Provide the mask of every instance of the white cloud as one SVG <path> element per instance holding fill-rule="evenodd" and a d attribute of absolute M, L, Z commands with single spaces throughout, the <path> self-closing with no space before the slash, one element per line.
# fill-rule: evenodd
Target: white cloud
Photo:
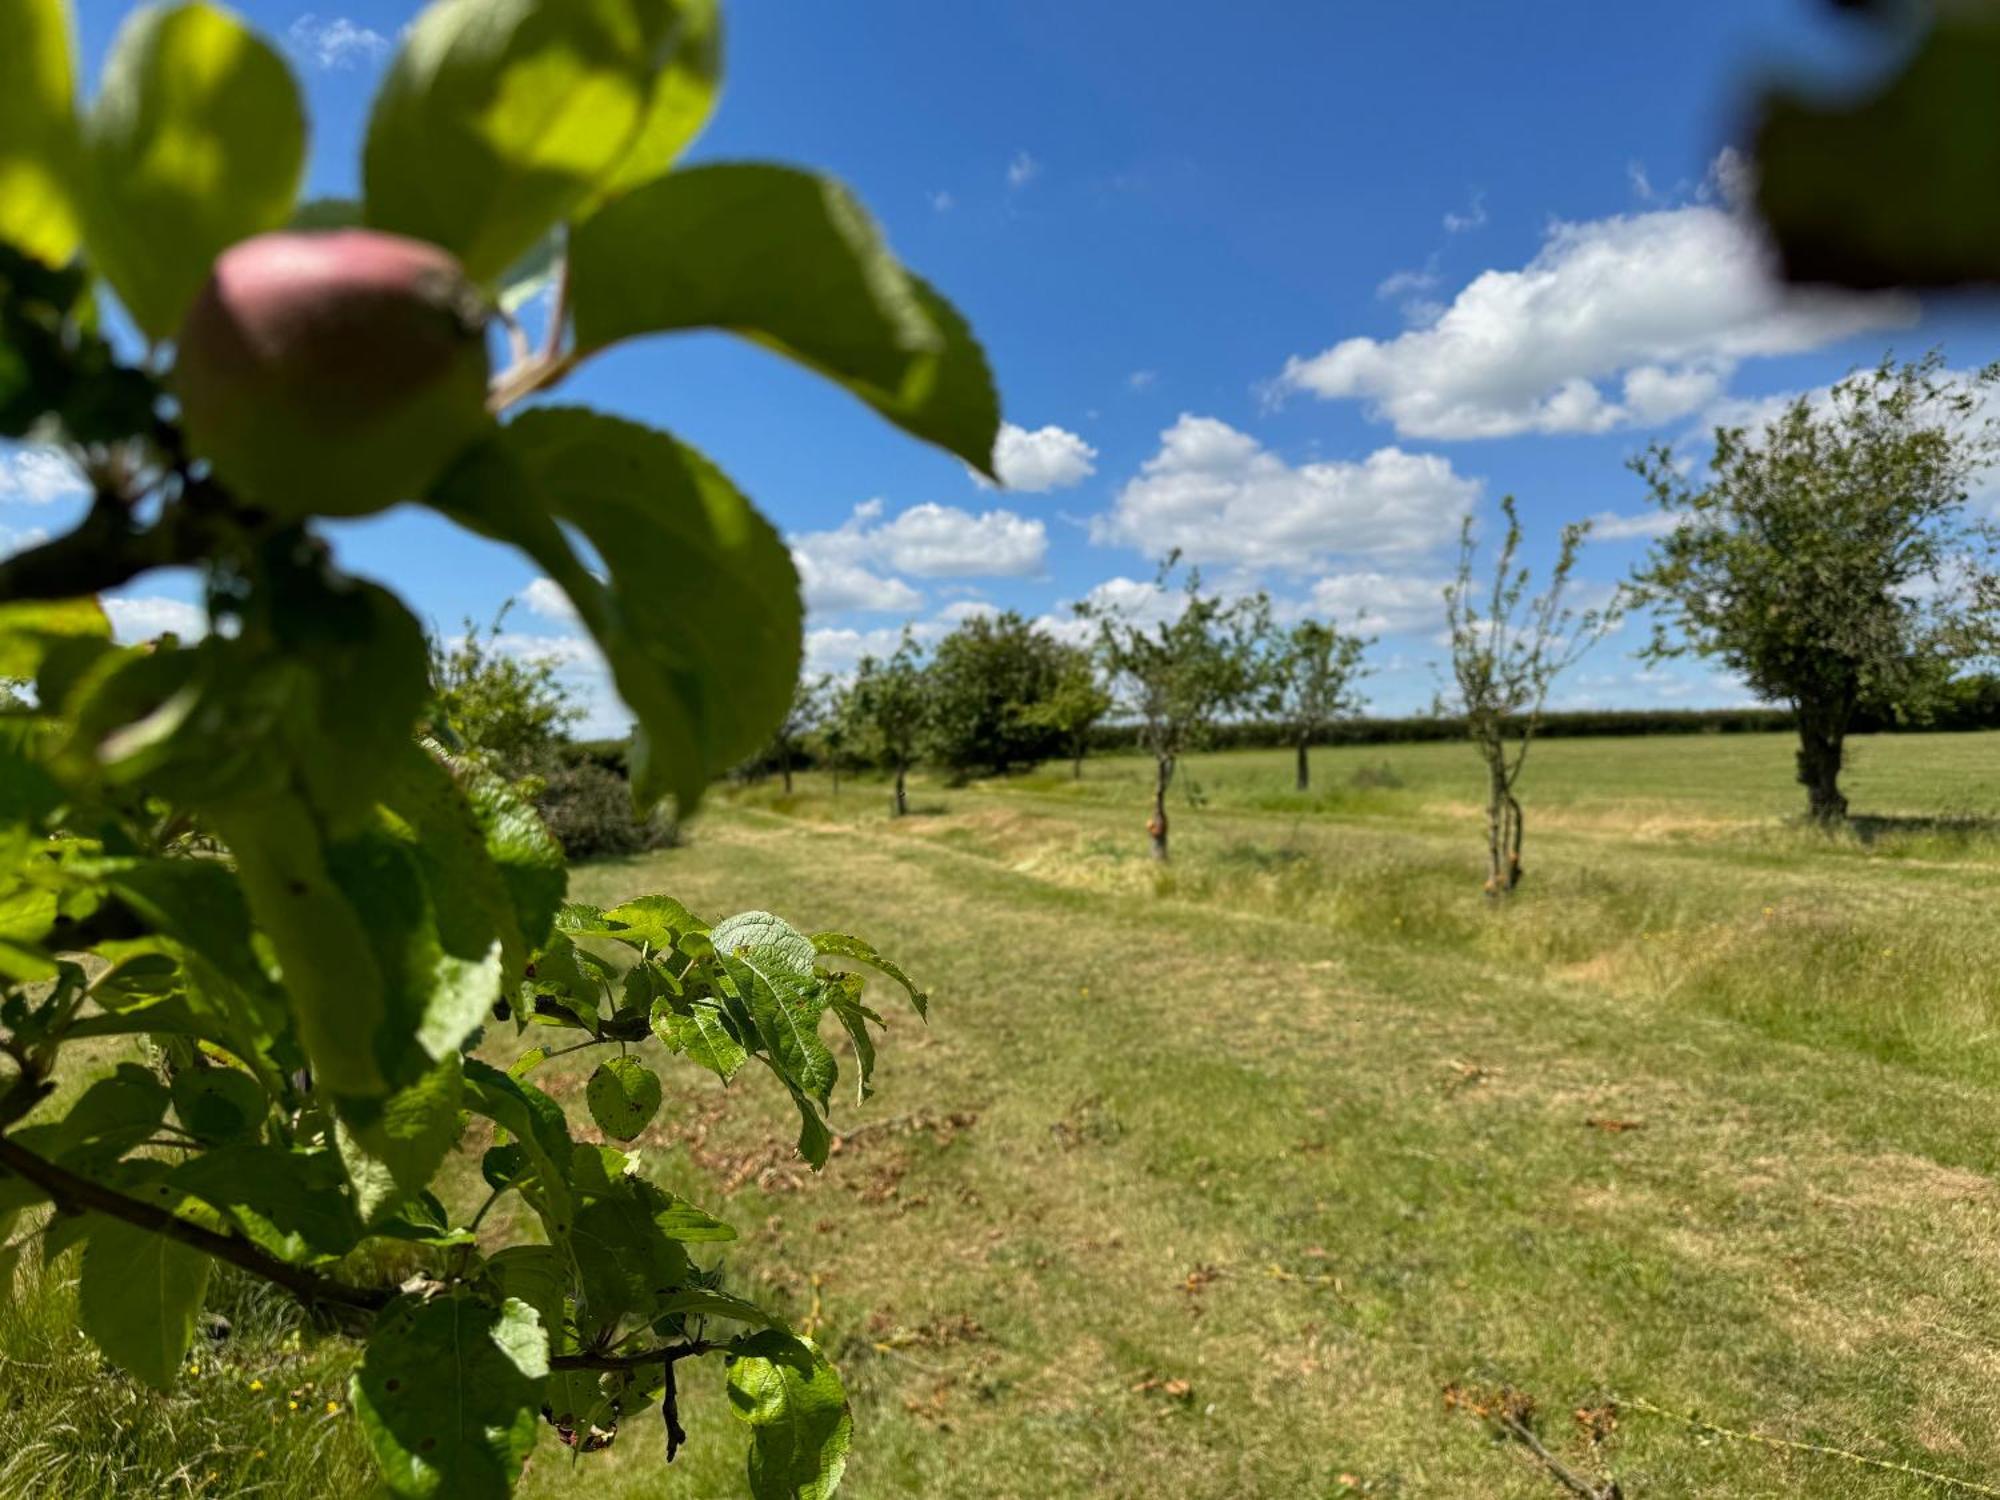
<path fill-rule="evenodd" d="M 309 12 L 298 17 L 288 29 L 287 38 L 294 53 L 324 70 L 342 70 L 373 62 L 387 55 L 392 45 L 389 38 L 346 17 L 322 17 Z"/>
<path fill-rule="evenodd" d="M 1448 212 L 1443 217 L 1442 224 L 1447 233 L 1462 234 L 1484 227 L 1488 221 L 1484 191 L 1474 192 L 1465 210 Z"/>
<path fill-rule="evenodd" d="M 941 623 L 954 626 L 970 619 L 992 617 L 999 613 L 997 606 L 982 600 L 964 599 L 951 602 L 938 611 L 936 618 Z"/>
<path fill-rule="evenodd" d="M 1032 431 L 1004 422 L 994 448 L 994 462 L 1002 483 L 1011 490 L 1033 493 L 1043 493 L 1076 485 L 1094 473 L 1097 450 L 1078 435 L 1051 424 Z"/>
<path fill-rule="evenodd" d="M 793 548 L 793 560 L 799 572 L 803 597 L 809 611 L 824 613 L 851 610 L 886 612 L 907 612 L 921 607 L 923 597 L 904 581 L 875 574 L 849 558 L 825 555 L 814 538 L 807 538 Z"/>
<path fill-rule="evenodd" d="M 1251 437 L 1216 419 L 1185 414 L 1162 434 L 1161 448 L 1122 489 L 1111 512 L 1092 522 L 1093 540 L 1130 545 L 1155 556 L 1177 546 L 1193 561 L 1302 569 L 1329 555 L 1420 551 L 1448 541 L 1479 492 L 1479 481 L 1457 474 L 1447 459 L 1385 447 L 1359 462 L 1331 461 L 1291 466 Z"/>
<path fill-rule="evenodd" d="M 1311 613 L 1343 629 L 1367 634 L 1390 635 L 1431 630 L 1443 616 L 1446 577 L 1354 571 L 1328 575 L 1314 582 L 1309 601 Z"/>
<path fill-rule="evenodd" d="M 560 586 L 547 577 L 537 577 L 517 596 L 531 613 L 541 618 L 561 622 L 573 622 L 578 618 L 574 606 Z"/>
<path fill-rule="evenodd" d="M 1627 178 L 1634 196 L 1643 203 L 1653 201 L 1657 195 L 1646 168 L 1642 162 L 1635 159 L 1627 163 Z"/>
<path fill-rule="evenodd" d="M 60 450 L 43 447 L 13 447 L 0 450 L 0 502 L 16 502 L 39 505 L 84 497 L 89 491 L 83 476 Z"/>
<path fill-rule="evenodd" d="M 1552 227 L 1538 255 L 1520 271 L 1488 270 L 1462 289 L 1433 321 L 1391 339 L 1349 338 L 1317 355 L 1289 360 L 1278 384 L 1329 399 L 1364 399 L 1404 437 L 1462 439 L 1539 432 L 1599 432 L 1617 427 L 1657 425 L 1699 410 L 1718 398 L 1740 360 L 1808 351 L 1864 331 L 1910 325 L 1919 309 L 1909 296 L 1787 288 L 1775 278 L 1764 243 L 1734 208 L 1697 204 Z M 1716 179 L 1726 197 L 1736 170 L 1719 165 Z"/>
<path fill-rule="evenodd" d="M 1631 514 L 1623 514 L 1606 510 L 1589 517 L 1591 539 L 1609 541 L 1655 538 L 1675 530 L 1680 523 L 1680 517 L 1662 510 L 1654 510 Z"/>
<path fill-rule="evenodd" d="M 103 598 L 103 605 L 117 639 L 129 643 L 144 641 L 170 633 L 187 640 L 207 635 L 207 616 L 200 607 L 180 599 L 152 595 L 146 596 Z"/>
<path fill-rule="evenodd" d="M 1128 374 L 1126 383 L 1129 389 L 1135 392 L 1145 391 L 1157 383 L 1159 372 L 1149 369 L 1137 369 Z"/>
<path fill-rule="evenodd" d="M 1009 163 L 1006 174 L 1009 187 L 1015 189 L 1023 188 L 1036 179 L 1042 173 L 1042 164 L 1024 149 L 1017 151 Z"/>
<path fill-rule="evenodd" d="M 928 200 L 933 211 L 941 214 L 951 211 L 955 204 L 955 197 L 948 191 L 940 189 L 931 192 L 928 196 Z"/>
<path fill-rule="evenodd" d="M 46 529 L 38 526 L 24 527 L 15 527 L 0 525 L 0 558 L 5 558 L 38 545 L 47 540 L 49 534 Z"/>

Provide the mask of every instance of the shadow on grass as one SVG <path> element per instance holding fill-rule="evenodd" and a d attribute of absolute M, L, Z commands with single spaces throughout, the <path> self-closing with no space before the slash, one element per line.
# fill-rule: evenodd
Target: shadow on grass
<path fill-rule="evenodd" d="M 2000 839 L 2000 818 L 1967 814 L 1947 814 L 1927 816 L 1853 815 L 1847 820 L 1846 829 L 1859 843 L 1870 846 L 1886 841 L 1919 838 L 1934 838 L 1967 843 Z"/>

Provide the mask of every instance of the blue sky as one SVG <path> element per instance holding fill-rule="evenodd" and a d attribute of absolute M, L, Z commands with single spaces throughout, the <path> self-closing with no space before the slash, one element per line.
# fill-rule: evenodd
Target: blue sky
<path fill-rule="evenodd" d="M 1752 82 L 1773 73 L 1848 80 L 1870 67 L 1869 38 L 1815 0 L 1708 0 L 1671 6 L 1574 0 L 1202 5 L 1109 0 L 763 4 L 730 7 L 728 90 L 696 158 L 772 157 L 834 172 L 860 192 L 901 254 L 959 303 L 989 347 L 1013 432 L 1002 451 L 1012 490 L 996 493 L 809 375 L 720 337 L 627 346 L 588 368 L 566 393 L 667 427 L 712 454 L 793 540 L 809 585 L 813 662 L 835 672 L 912 620 L 933 634 L 968 609 L 997 605 L 1062 622 L 1077 597 L 1129 595 L 1174 544 L 1225 587 L 1267 586 L 1282 607 L 1362 624 L 1376 636 L 1371 704 L 1388 713 L 1427 705 L 1457 515 L 1516 493 L 1539 555 L 1564 520 L 1605 517 L 1583 572 L 1606 588 L 1644 551 L 1642 495 L 1624 460 L 1654 437 L 1698 446 L 1709 425 L 1878 357 L 1940 345 L 1960 367 L 2000 356 L 2000 319 L 1974 305 L 1783 293 L 1732 200 L 1741 176 L 1725 152 Z M 407 509 L 338 533 L 350 566 L 398 585 L 443 629 L 516 598 L 510 644 L 559 654 L 604 731 L 622 718 L 548 588 L 514 556 Z M 336 12 L 257 0 L 242 10 L 292 55 L 315 118 L 312 192 L 351 192 L 366 107 L 410 5 L 352 1 Z M 1649 670 L 1630 658 L 1644 632 L 1631 626 L 1599 647 L 1558 693 L 1565 701 L 1631 705 L 1739 702 L 1741 689 L 1699 666 Z M 0 547 L 61 528 L 79 503 L 44 454 L 0 452 Z M 155 577 L 126 590 L 120 627 L 140 634 L 184 617 L 187 580 Z M 80 0 L 80 38 L 91 75 L 127 6 Z"/>

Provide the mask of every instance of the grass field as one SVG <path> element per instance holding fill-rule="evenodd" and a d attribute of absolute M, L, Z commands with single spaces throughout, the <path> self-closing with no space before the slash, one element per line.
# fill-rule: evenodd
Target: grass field
<path fill-rule="evenodd" d="M 881 787 L 804 777 L 789 799 L 769 785 L 722 797 L 681 850 L 578 869 L 573 893 L 597 901 L 665 889 L 713 917 L 751 904 L 875 937 L 933 991 L 930 1029 L 898 1021 L 884 1046 L 876 1099 L 840 1120 L 852 1137 L 819 1180 L 789 1162 L 789 1105 L 750 1079 L 727 1092 L 675 1068 L 647 1168 L 746 1230 L 728 1262 L 818 1334 L 849 1380 L 858 1427 L 847 1493 L 863 1496 L 1560 1496 L 1551 1472 L 1444 1394 L 1519 1391 L 1549 1452 L 1593 1482 L 1615 1474 L 1627 1497 L 1929 1496 L 2000 1491 L 2000 830 L 2000 736 L 1930 736 L 1862 741 L 1850 776 L 1856 828 L 1830 840 L 1789 821 L 1802 804 L 1782 737 L 1693 737 L 1544 743 L 1527 771 L 1527 882 L 1504 908 L 1483 901 L 1477 763 L 1456 744 L 1316 752 L 1314 793 L 1291 792 L 1289 755 L 1246 753 L 1189 762 L 1202 805 L 1175 797 L 1175 863 L 1161 871 L 1145 855 L 1146 765 L 1118 758 L 965 788 L 913 787 L 914 816 L 891 822 Z M 99 1366 L 72 1328 L 64 1267 L 24 1281 L 1 1320 L 0 1493 L 353 1495 L 364 1467 L 339 1403 L 343 1352 L 242 1286 L 222 1288 L 235 1326 L 173 1398 L 141 1398 Z M 719 1378 L 687 1396 L 694 1446 L 665 1477 L 652 1412 L 578 1473 L 545 1435 L 526 1494 L 731 1495 L 742 1446 L 719 1397 Z M 1946 1476 L 1945 1480 L 1704 1432 L 1648 1407 Z M 587 1066 L 536 1075 L 577 1107 Z"/>

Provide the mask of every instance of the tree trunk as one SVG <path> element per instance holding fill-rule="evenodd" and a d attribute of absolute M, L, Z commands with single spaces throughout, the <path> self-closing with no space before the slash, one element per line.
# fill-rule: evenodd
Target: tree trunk
<path fill-rule="evenodd" d="M 1489 875 L 1484 888 L 1490 898 L 1498 899 L 1512 891 L 1521 878 L 1520 852 L 1522 833 L 1521 807 L 1512 793 L 1504 759 L 1489 758 L 1488 852 L 1489 856 Z"/>
<path fill-rule="evenodd" d="M 837 800 L 840 793 L 840 762 L 837 754 L 830 758 L 829 764 L 832 781 L 832 794 Z"/>
<path fill-rule="evenodd" d="M 906 768 L 900 761 L 896 767 L 894 789 L 894 816 L 899 817 L 906 816 L 908 809 L 905 780 Z"/>
<path fill-rule="evenodd" d="M 1301 738 L 1296 747 L 1296 790 L 1303 792 L 1310 789 L 1310 771 L 1307 739 Z"/>
<path fill-rule="evenodd" d="M 784 793 L 788 796 L 793 793 L 793 769 L 791 752 L 788 746 L 781 751 L 781 757 Z"/>
<path fill-rule="evenodd" d="M 1074 740 L 1071 748 L 1072 754 L 1072 760 L 1073 780 L 1081 781 L 1082 773 L 1082 767 L 1087 748 L 1087 741 L 1084 737 L 1079 735 Z"/>
<path fill-rule="evenodd" d="M 1824 826 L 1833 826 L 1845 820 L 1848 809 L 1847 799 L 1839 788 L 1839 777 L 1844 758 L 1844 726 L 1831 716 L 1810 715 L 1802 710 L 1799 721 L 1800 745 L 1797 757 L 1797 779 L 1807 790 L 1810 818 Z"/>
<path fill-rule="evenodd" d="M 1174 773 L 1175 763 L 1172 756 L 1158 756 L 1156 760 L 1156 782 L 1153 813 L 1147 826 L 1151 839 L 1151 854 L 1156 861 L 1165 862 L 1169 859 L 1169 830 L 1166 802 L 1167 793 Z"/>

